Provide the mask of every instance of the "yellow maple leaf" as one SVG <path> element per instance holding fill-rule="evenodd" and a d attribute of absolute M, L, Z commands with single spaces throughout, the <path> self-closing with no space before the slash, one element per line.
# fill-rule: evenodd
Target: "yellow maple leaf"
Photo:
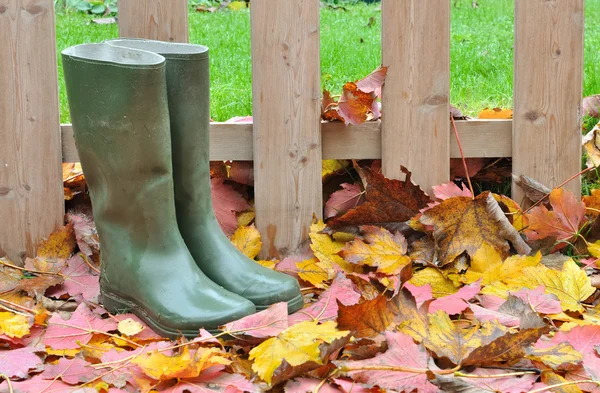
<path fill-rule="evenodd" d="M 40 243 L 37 248 L 37 257 L 48 258 L 67 259 L 73 252 L 76 246 L 76 240 L 72 224 L 68 224 L 53 233 L 45 240 Z"/>
<path fill-rule="evenodd" d="M 555 370 L 557 370 L 562 367 L 568 366 L 576 366 L 583 361 L 583 355 L 572 347 L 568 342 L 562 342 L 557 345 L 546 348 L 539 348 L 531 347 L 526 349 L 526 357 L 529 359 L 541 362 Z"/>
<path fill-rule="evenodd" d="M 259 253 L 262 247 L 261 236 L 259 232 L 254 225 L 243 227 L 238 227 L 232 236 L 231 241 L 235 246 L 239 250 L 245 255 L 251 259 L 254 259 Z"/>
<path fill-rule="evenodd" d="M 275 267 L 279 261 L 277 260 L 256 260 L 256 264 L 257 263 L 267 268 L 271 269 L 275 269 Z"/>
<path fill-rule="evenodd" d="M 353 241 L 346 244 L 340 255 L 348 262 L 361 265 L 365 265 L 377 268 L 377 272 L 389 275 L 394 275 L 399 273 L 403 268 L 412 263 L 411 258 L 406 255 L 407 249 L 407 242 L 403 235 L 399 234 L 393 234 L 384 228 L 373 226 L 362 226 L 361 231 L 365 240 L 357 238 Z"/>
<path fill-rule="evenodd" d="M 338 254 L 345 246 L 344 242 L 333 240 L 330 235 L 323 233 L 318 233 L 327 227 L 322 220 L 314 220 L 310 227 L 310 231 L 309 236 L 311 240 L 310 246 L 316 258 L 322 263 L 322 267 L 328 271 L 330 280 L 332 279 L 334 273 L 333 264 L 343 265 L 347 263 Z"/>
<path fill-rule="evenodd" d="M 524 287 L 533 289 L 541 285 L 545 285 L 545 292 L 556 295 L 559 299 L 562 307 L 564 311 L 571 311 L 583 313 L 585 310 L 581 303 L 589 297 L 595 292 L 595 288 L 591 284 L 590 279 L 582 269 L 571 259 L 565 262 L 561 271 L 550 269 L 541 264 L 533 267 L 529 267 L 523 270 L 521 274 L 507 278 L 506 283 L 510 286 L 514 288 Z"/>
<path fill-rule="evenodd" d="M 454 284 L 452 280 L 445 276 L 443 272 L 433 267 L 427 267 L 414 273 L 409 282 L 416 286 L 422 286 L 426 284 L 430 284 L 432 291 L 432 295 L 436 298 L 446 296 L 457 292 L 458 288 Z"/>
<path fill-rule="evenodd" d="M 322 177 L 324 178 L 336 172 L 341 169 L 346 167 L 350 164 L 348 160 L 337 160 L 333 159 L 331 160 L 323 160 L 322 163 Z"/>
<path fill-rule="evenodd" d="M 512 255 L 503 262 L 499 254 L 490 246 L 484 245 L 478 250 L 473 259 L 470 267 L 464 275 L 465 281 L 469 283 L 482 279 L 481 284 L 485 286 L 499 282 L 503 282 L 507 279 L 520 275 L 525 268 L 539 266 L 542 256 L 539 251 L 534 256 Z"/>
<path fill-rule="evenodd" d="M 245 226 L 249 226 L 255 218 L 255 212 L 253 207 L 243 212 L 237 214 L 237 216 L 238 226 L 242 227 Z"/>
<path fill-rule="evenodd" d="M 593 243 L 589 243 L 587 246 L 587 248 L 589 252 L 592 256 L 596 258 L 600 258 L 600 240 L 597 241 Z"/>
<path fill-rule="evenodd" d="M 132 360 L 132 362 L 138 365 L 146 375 L 156 380 L 162 381 L 177 378 L 191 378 L 196 377 L 204 370 L 212 366 L 219 365 L 228 365 L 231 361 L 225 357 L 228 355 L 217 348 L 207 348 L 199 347 L 192 357 L 187 346 L 184 346 L 182 352 L 178 355 L 168 356 L 158 351 L 153 351 L 142 355 Z"/>
<path fill-rule="evenodd" d="M 329 267 L 321 262 L 315 258 L 304 260 L 295 263 L 298 268 L 298 276 L 303 280 L 309 282 L 313 285 L 318 288 L 323 288 L 327 285 L 323 284 L 330 279 L 330 274 Z"/>
<path fill-rule="evenodd" d="M 0 312 L 0 334 L 4 334 L 9 337 L 13 337 L 20 338 L 30 333 L 30 323 L 29 318 L 22 315 L 16 314 L 9 312 Z"/>
<path fill-rule="evenodd" d="M 521 231 L 528 226 L 528 221 L 521 208 L 516 202 L 509 198 L 503 195 L 493 194 L 494 198 L 500 203 L 504 204 L 508 208 L 511 221 L 513 226 L 517 231 Z"/>
<path fill-rule="evenodd" d="M 347 338 L 350 332 L 337 330 L 335 322 L 329 321 L 319 324 L 314 321 L 305 321 L 294 325 L 285 330 L 276 337 L 270 338 L 251 350 L 249 359 L 253 361 L 252 369 L 267 383 L 271 384 L 275 372 L 284 360 L 292 367 L 311 362 L 322 365 L 327 351 L 323 347 L 342 339 Z"/>

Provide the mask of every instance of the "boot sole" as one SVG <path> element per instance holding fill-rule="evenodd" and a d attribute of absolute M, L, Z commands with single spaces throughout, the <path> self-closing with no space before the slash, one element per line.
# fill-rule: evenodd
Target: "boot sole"
<path fill-rule="evenodd" d="M 300 294 L 288 301 L 287 300 L 288 310 L 288 314 L 291 314 L 303 308 L 304 303 L 303 298 L 304 297 Z M 256 307 L 257 311 L 261 311 L 266 309 L 271 306 L 269 305 L 256 305 Z"/>
<path fill-rule="evenodd" d="M 171 339 L 176 339 L 182 336 L 182 335 L 189 339 L 198 337 L 199 333 L 199 329 L 195 330 L 178 330 L 170 328 L 160 324 L 151 318 L 142 307 L 131 301 L 107 292 L 102 292 L 100 295 L 100 300 L 105 309 L 112 314 L 119 314 L 131 312 L 138 317 L 150 327 L 153 331 L 162 336 Z M 212 329 L 207 329 L 210 334 L 217 334 L 221 331 Z"/>

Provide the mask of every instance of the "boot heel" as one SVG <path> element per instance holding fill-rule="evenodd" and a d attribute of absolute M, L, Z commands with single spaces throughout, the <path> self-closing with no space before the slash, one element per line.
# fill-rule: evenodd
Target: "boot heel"
<path fill-rule="evenodd" d="M 105 293 L 101 293 L 100 298 L 100 302 L 109 313 L 113 314 L 118 314 L 127 313 L 131 311 L 132 309 L 131 305 L 123 301 L 119 300 L 116 296 Z"/>

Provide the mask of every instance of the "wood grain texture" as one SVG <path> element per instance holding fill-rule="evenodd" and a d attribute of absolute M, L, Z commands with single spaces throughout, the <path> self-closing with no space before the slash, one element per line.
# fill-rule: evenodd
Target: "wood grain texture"
<path fill-rule="evenodd" d="M 309 228 L 313 215 L 322 216 L 321 147 L 320 124 L 320 71 L 319 0 L 253 0 L 251 11 L 251 29 L 253 97 L 255 196 L 256 222 L 263 239 L 262 257 L 281 257 L 294 253 L 308 238 Z"/>
<path fill-rule="evenodd" d="M 0 216 L 2 220 L 0 227 L 0 256 L 6 254 L 18 264 L 23 256 L 35 256 L 35 245 L 63 223 L 64 207 L 61 167 L 59 115 L 54 15 L 53 2 L 49 0 L 0 0 L 0 87 L 0 181 Z"/>
<path fill-rule="evenodd" d="M 119 13 L 118 20 L 120 37 L 153 39 L 156 40 L 178 42 L 188 42 L 188 4 L 187 0 L 124 0 L 119 3 Z"/>
<path fill-rule="evenodd" d="M 431 187 L 449 181 L 449 156 L 450 152 L 449 125 L 449 88 L 450 2 L 446 0 L 382 0 L 382 63 L 389 68 L 383 90 L 382 101 L 382 168 L 385 175 L 391 178 L 404 178 L 400 165 L 405 166 L 412 172 L 414 181 L 426 190 L 431 191 Z"/>
<path fill-rule="evenodd" d="M 345 126 L 341 123 L 335 122 L 325 122 L 321 123 L 322 143 L 322 159 L 381 159 L 381 125 L 379 121 L 365 123 L 359 126 Z M 465 157 L 512 157 L 512 120 L 475 120 L 456 121 L 457 128 Z M 228 160 L 253 160 L 253 125 L 249 123 L 210 123 L 210 157 L 211 161 Z M 73 138 L 73 132 L 70 124 L 63 124 L 62 130 L 63 162 L 79 162 L 78 155 Z M 461 158 L 455 136 L 450 134 L 450 158 Z"/>
<path fill-rule="evenodd" d="M 581 170 L 581 105 L 582 91 L 584 0 L 515 0 L 514 106 L 513 121 L 513 173 L 517 175 L 527 175 L 549 187 L 557 186 Z M 580 196 L 580 178 L 570 181 L 566 188 Z M 513 183 L 513 199 L 520 203 L 524 196 L 523 191 Z"/>

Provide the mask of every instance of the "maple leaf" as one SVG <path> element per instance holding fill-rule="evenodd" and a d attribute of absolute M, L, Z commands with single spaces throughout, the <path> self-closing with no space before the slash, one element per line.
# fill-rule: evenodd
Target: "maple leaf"
<path fill-rule="evenodd" d="M 328 90 L 323 90 L 322 105 L 322 116 L 323 120 L 334 121 L 338 120 L 343 122 L 345 120 L 340 116 L 337 111 L 337 103 Z"/>
<path fill-rule="evenodd" d="M 497 200 L 500 205 L 504 207 L 508 211 L 508 215 L 509 219 L 516 230 L 520 232 L 524 230 L 528 225 L 528 220 L 523 214 L 521 207 L 513 200 L 503 195 L 493 194 L 494 198 Z"/>
<path fill-rule="evenodd" d="M 492 108 L 494 109 L 484 108 L 478 115 L 478 119 L 513 119 L 513 111 L 510 109 Z"/>
<path fill-rule="evenodd" d="M 337 215 L 346 213 L 349 209 L 355 208 L 363 203 L 365 199 L 359 184 L 341 183 L 342 190 L 334 191 L 330 196 L 325 205 L 324 217 L 327 219 Z"/>
<path fill-rule="evenodd" d="M 590 279 L 582 269 L 570 258 L 563 266 L 561 271 L 550 269 L 543 265 L 525 268 L 520 276 L 509 277 L 505 280 L 510 287 L 523 287 L 532 289 L 544 284 L 546 293 L 553 294 L 559 298 L 563 310 L 583 313 L 585 310 L 581 303 L 588 298 L 595 292 L 595 288 L 590 284 Z"/>
<path fill-rule="evenodd" d="M 318 389 L 318 392 L 323 393 L 341 393 L 341 391 L 335 387 L 328 383 L 323 383 L 321 379 L 305 378 L 297 378 L 287 382 L 284 389 L 285 393 L 312 393 Z"/>
<path fill-rule="evenodd" d="M 421 307 L 422 304 L 427 301 L 433 299 L 433 295 L 432 288 L 430 284 L 426 284 L 421 286 L 416 286 L 410 282 L 406 282 L 402 287 L 405 288 L 412 294 L 415 300 L 417 307 Z"/>
<path fill-rule="evenodd" d="M 582 202 L 585 204 L 587 213 L 588 214 L 594 217 L 600 216 L 600 189 L 591 189 L 591 195 L 582 197 Z"/>
<path fill-rule="evenodd" d="M 64 279 L 62 276 L 52 275 L 41 275 L 39 276 L 20 280 L 14 289 L 25 292 L 32 297 L 39 297 L 45 294 L 46 290 L 50 287 L 64 283 Z"/>
<path fill-rule="evenodd" d="M 356 86 L 362 91 L 366 93 L 374 92 L 376 96 L 381 97 L 381 88 L 385 80 L 387 73 L 389 67 L 381 65 L 373 71 L 368 75 L 362 79 L 356 82 Z"/>
<path fill-rule="evenodd" d="M 58 393 L 74 393 L 74 387 L 66 384 L 59 380 L 45 380 L 39 374 L 30 379 L 22 381 L 12 381 L 10 386 L 5 382 L 0 383 L 0 393 L 26 393 L 35 392 Z M 98 393 L 97 389 L 90 387 L 84 387 L 76 389 L 76 393 Z"/>
<path fill-rule="evenodd" d="M 486 393 L 484 392 L 496 393 L 500 392 L 505 393 L 518 393 L 529 392 L 537 379 L 537 375 L 533 374 L 526 374 L 519 377 L 511 376 L 506 376 L 506 370 L 502 369 L 485 369 L 477 368 L 468 374 L 470 377 L 459 377 L 451 375 L 443 375 L 437 374 L 433 382 L 444 391 L 449 392 L 474 393 Z"/>
<path fill-rule="evenodd" d="M 585 116 L 589 116 L 597 118 L 599 116 L 600 100 L 600 95 L 594 95 L 588 96 L 583 98 L 582 103 L 582 114 Z"/>
<path fill-rule="evenodd" d="M 480 170 L 484 167 L 486 163 L 485 159 L 481 158 L 465 158 L 465 162 L 467 166 L 467 172 L 461 159 L 455 158 L 450 158 L 450 178 L 452 179 L 472 177 L 476 176 Z"/>
<path fill-rule="evenodd" d="M 351 82 L 347 82 L 343 87 L 342 94 L 337 104 L 337 112 L 344 120 L 344 124 L 359 125 L 367 121 L 367 116 L 369 112 L 373 113 L 373 107 L 375 102 L 376 96 L 374 92 L 367 93 L 359 89 L 355 83 Z M 376 108 L 375 111 L 379 112 Z"/>
<path fill-rule="evenodd" d="M 428 310 L 431 313 L 435 312 L 438 310 L 442 310 L 450 315 L 454 314 L 458 314 L 465 310 L 469 306 L 466 300 L 469 300 L 479 293 L 481 287 L 479 281 L 465 286 L 459 289 L 456 293 L 443 297 L 437 299 L 430 303 Z"/>
<path fill-rule="evenodd" d="M 360 300 L 361 294 L 356 289 L 355 285 L 342 273 L 338 273 L 329 288 L 321 294 L 318 301 L 303 309 L 293 314 L 289 315 L 288 320 L 289 324 L 293 325 L 302 321 L 317 320 L 321 322 L 328 320 L 335 320 L 338 315 L 338 303 L 348 306 L 356 304 Z"/>
<path fill-rule="evenodd" d="M 48 292 L 48 296 L 58 297 L 65 294 L 73 296 L 81 294 L 85 300 L 95 302 L 99 294 L 99 280 L 98 273 L 90 268 L 90 265 L 79 255 L 75 255 L 67 261 L 66 267 L 60 272 L 66 281 L 60 286 L 51 288 Z"/>
<path fill-rule="evenodd" d="M 342 346 L 348 341 L 350 332 L 337 330 L 334 321 L 327 321 L 322 324 L 309 321 L 305 321 L 292 326 L 284 331 L 276 337 L 270 338 L 251 350 L 249 359 L 254 361 L 252 368 L 263 380 L 270 384 L 274 384 L 293 377 L 299 373 L 313 369 L 323 364 L 330 354 Z M 302 366 L 308 367 L 306 370 Z"/>
<path fill-rule="evenodd" d="M 594 348 L 600 341 L 600 325 L 590 325 L 586 326 L 577 326 L 567 332 L 560 331 L 545 345 L 535 346 L 538 347 L 547 347 L 553 345 L 558 345 L 564 342 L 568 343 L 577 351 L 583 355 L 583 367 L 588 375 L 595 380 L 600 380 L 600 358 Z"/>
<path fill-rule="evenodd" d="M 128 334 L 133 337 L 138 341 L 148 341 L 163 340 L 163 338 L 154 332 L 151 328 L 147 327 L 145 323 L 134 314 L 126 313 L 128 314 L 118 314 L 113 317 L 118 321 L 117 329 L 122 333 L 128 335 L 127 333 L 132 333 L 140 328 L 138 327 L 142 325 L 142 329 L 138 332 L 134 334 Z M 124 331 L 121 330 L 121 321 L 132 321 L 135 323 L 128 322 L 127 327 L 124 327 Z"/>
<path fill-rule="evenodd" d="M 257 338 L 264 338 L 276 336 L 289 327 L 288 322 L 287 303 L 282 302 L 271 305 L 269 308 L 259 312 L 242 318 L 236 321 L 230 322 L 221 327 L 222 330 L 236 334 L 240 334 Z"/>
<path fill-rule="evenodd" d="M 321 232 L 325 229 L 325 225 L 322 220 L 315 220 L 311 223 L 309 236 L 311 240 L 310 247 L 314 253 L 314 256 L 322 263 L 318 266 L 327 272 L 330 280 L 334 275 L 334 265 L 345 266 L 346 262 L 338 254 L 345 246 L 344 242 L 333 240 L 330 235 Z"/>
<path fill-rule="evenodd" d="M 416 286 L 430 285 L 432 292 L 432 296 L 435 298 L 443 297 L 457 292 L 458 288 L 442 271 L 434 267 L 427 267 L 414 273 L 412 278 L 408 282 Z"/>
<path fill-rule="evenodd" d="M 583 355 L 575 349 L 567 342 L 561 342 L 556 345 L 545 347 L 534 347 L 526 349 L 526 358 L 535 361 L 541 362 L 547 366 L 554 370 L 565 370 L 574 369 L 582 363 L 583 359 Z"/>
<path fill-rule="evenodd" d="M 127 318 L 119 321 L 117 327 L 119 332 L 124 335 L 129 336 L 134 336 L 141 332 L 145 327 L 142 323 L 131 318 Z"/>
<path fill-rule="evenodd" d="M 321 262 L 316 258 L 312 258 L 302 261 L 296 262 L 298 278 L 308 282 L 318 288 L 322 288 L 326 287 L 325 282 L 329 280 L 332 268 L 329 264 Z"/>
<path fill-rule="evenodd" d="M 243 227 L 238 227 L 235 231 L 231 237 L 231 241 L 235 247 L 250 259 L 254 259 L 259 253 L 262 247 L 261 236 L 259 232 L 254 225 Z"/>
<path fill-rule="evenodd" d="M 385 353 L 379 354 L 371 359 L 355 361 L 334 361 L 339 370 L 343 373 L 352 377 L 355 381 L 372 385 L 377 385 L 383 388 L 409 392 L 415 390 L 425 393 L 429 392 L 433 393 L 439 390 L 428 381 L 426 373 L 428 366 L 428 354 L 423 346 L 415 344 L 411 337 L 405 334 L 397 332 L 393 333 L 387 332 L 385 336 L 389 348 Z"/>
<path fill-rule="evenodd" d="M 538 326 L 543 323 L 543 322 L 537 313 L 531 308 L 530 304 L 515 296 L 509 295 L 507 300 L 502 303 L 496 310 L 484 308 L 473 304 L 469 305 L 475 316 L 480 321 L 490 321 L 495 320 L 507 327 L 512 327 L 521 326 L 521 328 L 528 326 Z"/>
<path fill-rule="evenodd" d="M 229 374 L 219 370 L 213 371 L 209 369 L 202 373 L 199 377 L 187 379 L 179 379 L 176 384 L 169 388 L 160 391 L 164 393 L 214 393 L 218 392 L 229 393 L 243 393 L 247 392 L 254 393 L 262 393 L 263 389 L 249 381 L 241 375 L 235 374 Z"/>
<path fill-rule="evenodd" d="M 72 214 L 70 213 L 66 215 L 67 221 L 73 225 L 76 241 L 80 251 L 85 255 L 89 257 L 95 257 L 94 260 L 99 262 L 99 247 L 100 247 L 98 234 L 92 220 L 84 215 Z"/>
<path fill-rule="evenodd" d="M 15 314 L 10 312 L 0 312 L 0 333 L 9 337 L 21 338 L 28 334 L 29 334 L 31 325 L 30 318 L 24 316 L 19 314 Z"/>
<path fill-rule="evenodd" d="M 54 379 L 59 378 L 64 382 L 73 385 L 89 382 L 102 374 L 103 371 L 93 368 L 91 364 L 83 359 L 77 357 L 72 359 L 60 358 L 57 363 L 53 364 L 47 365 L 43 373 L 41 374 L 42 378 L 51 380 Z"/>
<path fill-rule="evenodd" d="M 347 160 L 343 160 L 334 159 L 330 160 L 322 160 L 322 177 L 324 180 L 331 175 L 334 174 L 348 166 L 350 162 Z"/>
<path fill-rule="evenodd" d="M 393 234 L 384 228 L 372 226 L 361 226 L 360 229 L 365 241 L 358 238 L 353 241 L 346 244 L 344 248 L 339 254 L 347 261 L 351 263 L 375 267 L 377 272 L 389 275 L 394 275 L 399 274 L 406 267 L 412 267 L 411 259 L 406 255 L 407 251 L 407 242 L 404 236 L 399 233 Z"/>
<path fill-rule="evenodd" d="M 216 348 L 207 348 L 201 347 L 196 350 L 192 356 L 188 347 L 184 346 L 182 352 L 177 355 L 170 356 L 158 351 L 144 353 L 132 360 L 133 363 L 139 366 L 146 375 L 155 380 L 163 381 L 175 378 L 193 378 L 198 376 L 204 370 L 217 365 L 226 365 L 230 363 L 227 354 Z"/>
<path fill-rule="evenodd" d="M 411 294 L 406 291 L 401 291 L 393 298 L 388 300 L 385 296 L 381 295 L 374 299 L 350 306 L 338 305 L 338 322 L 340 329 L 352 330 L 354 337 L 374 337 L 387 331 L 393 329 L 398 325 L 405 321 L 419 321 L 421 316 L 418 310 L 414 299 Z"/>
<path fill-rule="evenodd" d="M 451 263 L 459 256 L 465 252 L 472 258 L 483 245 L 488 245 L 501 255 L 507 256 L 510 248 L 509 241 L 519 254 L 528 254 L 530 250 L 529 246 L 522 240 L 519 234 L 510 223 L 502 211 L 497 202 L 490 193 L 486 191 L 473 199 L 466 197 L 454 197 L 444 200 L 438 205 L 424 212 L 420 219 L 421 224 L 434 226 L 434 236 L 439 261 L 442 266 Z"/>
<path fill-rule="evenodd" d="M 37 256 L 39 257 L 51 259 L 67 259 L 73 252 L 76 245 L 76 241 L 72 224 L 67 224 L 54 232 L 45 240 L 40 243 L 37 248 Z"/>
<path fill-rule="evenodd" d="M 1 374 L 9 378 L 17 377 L 22 379 L 27 378 L 30 371 L 32 370 L 39 371 L 43 366 L 42 360 L 34 352 L 43 352 L 44 348 L 26 347 L 24 348 L 15 349 L 8 351 L 0 351 L 0 374 Z"/>
<path fill-rule="evenodd" d="M 584 203 L 579 201 L 570 191 L 566 191 L 562 188 L 552 190 L 550 194 L 549 201 L 553 211 L 549 211 L 545 206 L 541 205 L 533 208 L 526 216 L 529 224 L 524 232 L 529 240 L 538 240 L 548 237 L 552 237 L 558 240 L 566 240 L 576 236 L 578 232 L 585 220 L 586 207 Z"/>
<path fill-rule="evenodd" d="M 365 167 L 360 167 L 355 163 L 355 168 L 363 181 L 365 192 L 365 203 L 343 214 L 328 221 L 327 226 L 333 229 L 338 229 L 348 226 L 366 225 L 368 224 L 387 227 L 385 229 L 392 229 L 388 226 L 395 226 L 408 220 L 415 215 L 431 201 L 429 197 L 420 187 L 412 183 L 410 173 L 405 167 L 401 168 L 406 177 L 404 181 L 386 178 L 381 174 Z"/>
<path fill-rule="evenodd" d="M 249 204 L 239 193 L 235 191 L 231 185 L 224 183 L 225 179 L 221 178 L 211 178 L 211 191 L 213 207 L 216 217 L 223 231 L 229 236 L 233 234 L 237 227 L 238 223 L 234 212 L 240 212 L 249 208 Z"/>
<path fill-rule="evenodd" d="M 462 188 L 458 186 L 455 182 L 450 182 L 432 187 L 435 197 L 441 200 L 444 200 L 452 197 L 461 196 L 472 198 L 473 196 L 470 190 L 466 187 Z"/>
<path fill-rule="evenodd" d="M 117 323 L 112 319 L 102 319 L 88 308 L 85 303 L 81 303 L 73 313 L 69 320 L 63 320 L 59 314 L 53 314 L 48 323 L 48 327 L 43 338 L 43 343 L 48 346 L 54 349 L 74 349 L 79 348 L 79 345 L 88 343 L 94 333 L 99 333 L 111 331 L 117 329 Z"/>
<path fill-rule="evenodd" d="M 23 277 L 22 271 L 0 264 L 0 293 L 12 291 Z M 0 262 L 13 264 L 5 258 L 0 258 Z"/>

